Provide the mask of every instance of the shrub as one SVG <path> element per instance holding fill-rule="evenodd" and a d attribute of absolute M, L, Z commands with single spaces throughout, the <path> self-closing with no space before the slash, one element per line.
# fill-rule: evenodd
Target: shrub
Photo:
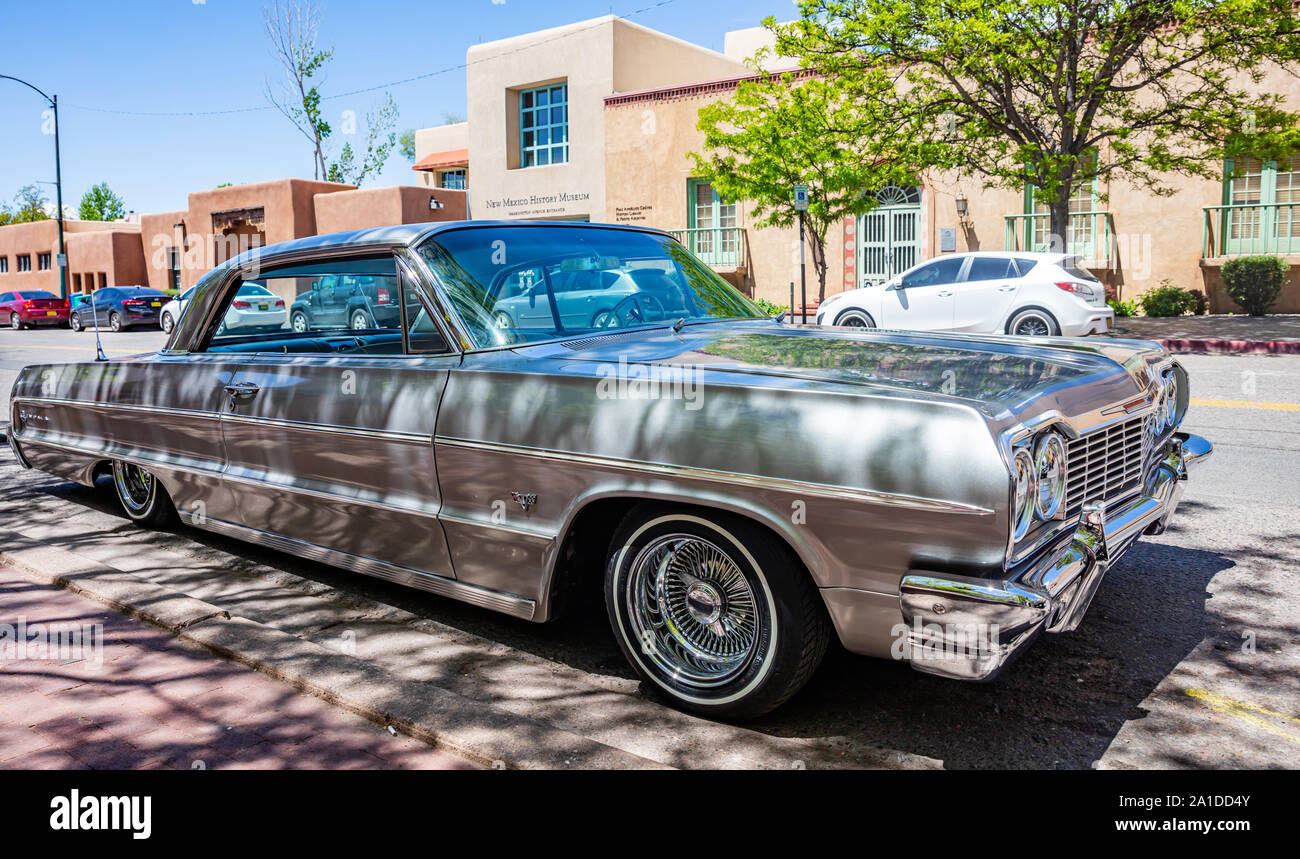
<path fill-rule="evenodd" d="M 1261 255 L 1235 258 L 1225 262 L 1222 272 L 1226 294 L 1252 316 L 1263 316 L 1279 296 L 1289 267 L 1281 257 Z"/>
<path fill-rule="evenodd" d="M 1115 299 L 1111 299 L 1106 303 L 1114 310 L 1116 317 L 1132 317 L 1138 315 L 1138 309 L 1134 301 L 1122 301 Z"/>
<path fill-rule="evenodd" d="M 1192 309 L 1192 313 L 1197 316 L 1202 315 L 1206 315 L 1208 311 L 1208 298 L 1204 292 L 1196 291 L 1191 291 L 1194 303 Z"/>
<path fill-rule="evenodd" d="M 1173 285 L 1170 280 L 1164 279 L 1160 286 L 1145 293 L 1137 299 L 1147 317 L 1170 317 L 1181 316 L 1195 308 L 1197 301 L 1193 292 Z"/>
<path fill-rule="evenodd" d="M 787 309 L 784 305 L 778 305 L 772 302 L 762 298 L 755 298 L 753 301 L 763 312 L 766 316 L 773 317 Z"/>

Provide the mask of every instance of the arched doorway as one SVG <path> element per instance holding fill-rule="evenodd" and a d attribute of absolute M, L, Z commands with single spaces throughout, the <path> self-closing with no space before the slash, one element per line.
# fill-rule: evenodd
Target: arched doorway
<path fill-rule="evenodd" d="M 921 188 L 917 186 L 891 186 L 881 188 L 874 192 L 879 206 L 861 217 L 858 230 L 859 244 L 858 254 L 859 264 L 858 286 L 863 287 L 881 284 L 920 261 Z"/>

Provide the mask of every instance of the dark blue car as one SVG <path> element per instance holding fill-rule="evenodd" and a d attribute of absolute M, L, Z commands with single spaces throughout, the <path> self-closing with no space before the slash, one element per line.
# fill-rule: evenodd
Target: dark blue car
<path fill-rule="evenodd" d="M 90 299 L 73 308 L 69 317 L 70 327 L 76 332 L 96 325 L 118 331 L 141 325 L 159 327 L 161 307 L 170 299 L 161 291 L 139 286 L 104 287 L 94 292 Z"/>

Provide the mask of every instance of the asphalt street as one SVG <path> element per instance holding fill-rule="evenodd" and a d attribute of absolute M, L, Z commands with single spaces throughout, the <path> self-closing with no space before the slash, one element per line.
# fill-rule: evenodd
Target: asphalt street
<path fill-rule="evenodd" d="M 833 648 L 811 685 L 787 706 L 744 729 L 774 744 L 798 741 L 838 749 L 850 766 L 861 748 L 884 749 L 960 768 L 1300 767 L 1300 467 L 1300 356 L 1179 356 L 1191 376 L 1193 403 L 1183 428 L 1212 440 L 1216 454 L 1193 474 L 1172 529 L 1162 536 L 1145 538 L 1110 572 L 1082 626 L 1074 633 L 1043 637 L 997 681 L 979 686 L 922 676 L 901 665 L 857 657 Z M 689 746 L 715 729 L 701 720 L 666 715 L 641 696 L 611 637 L 598 595 L 566 620 L 539 626 L 211 535 L 182 528 L 148 537 L 148 544 L 205 563 L 280 581 L 308 582 L 314 596 L 366 608 L 357 623 L 398 611 L 409 627 L 459 641 L 457 668 L 441 679 L 461 695 L 477 697 L 647 752 L 656 743 Z M 104 540 L 140 541 L 122 519 L 108 485 L 86 489 L 18 470 L 7 451 L 0 455 L 0 525 L 38 516 L 100 528 Z M 580 715 L 540 701 L 537 688 L 506 684 L 488 667 L 504 662 L 530 665 L 556 681 L 635 699 L 641 734 L 653 723 L 676 736 L 640 739 L 632 722 L 618 735 L 592 711 Z M 12 332 L 0 330 L 0 387 L 7 401 L 14 374 L 27 363 L 92 360 L 94 334 L 65 331 Z M 164 338 L 156 331 L 103 334 L 105 350 L 112 358 L 158 348 Z M 376 661 L 413 658 L 376 643 L 370 652 Z"/>

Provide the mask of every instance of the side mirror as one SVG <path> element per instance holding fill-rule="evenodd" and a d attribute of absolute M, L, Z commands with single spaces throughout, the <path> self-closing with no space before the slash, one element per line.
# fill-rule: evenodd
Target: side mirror
<path fill-rule="evenodd" d="M 780 323 L 784 322 L 788 312 L 787 310 L 783 309 L 777 314 L 773 317 L 773 321 Z"/>

